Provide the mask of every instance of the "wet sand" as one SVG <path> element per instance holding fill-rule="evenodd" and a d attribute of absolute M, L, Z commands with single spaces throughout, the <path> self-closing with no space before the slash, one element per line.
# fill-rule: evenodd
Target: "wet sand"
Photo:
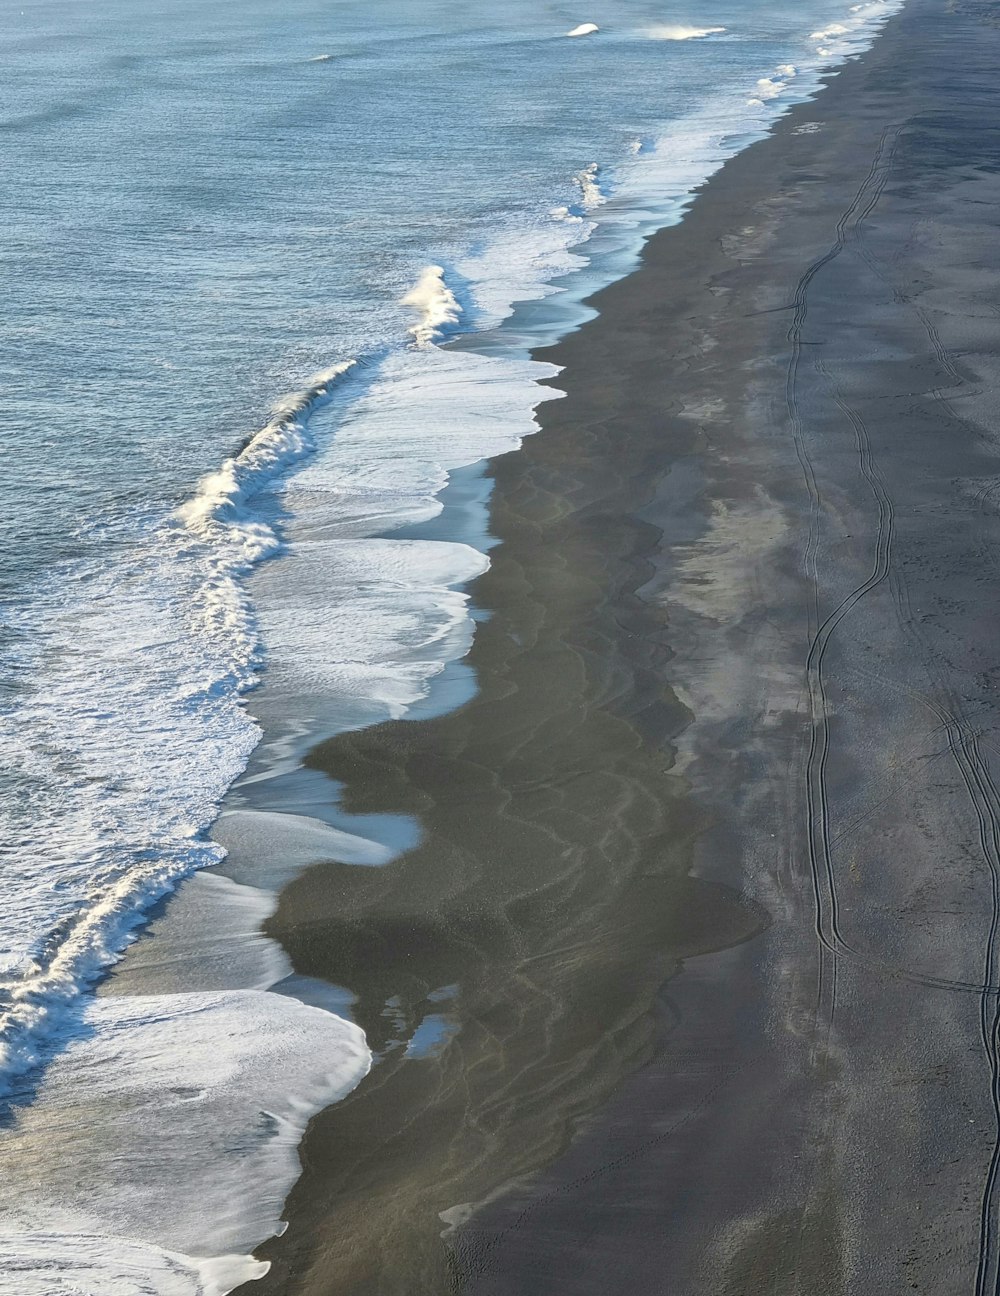
<path fill-rule="evenodd" d="M 657 1293 L 696 1296 L 802 1293 L 994 1292 L 998 1279 L 1000 805 L 996 705 L 1000 542 L 997 372 L 1000 367 L 1000 131 L 995 128 L 1000 31 L 987 5 L 912 0 L 870 52 L 710 181 L 685 222 L 651 240 L 640 271 L 598 295 L 599 317 L 542 357 L 559 362 L 565 399 L 541 406 L 541 433 L 493 465 L 493 566 L 473 592 L 487 612 L 472 654 L 480 696 L 444 719 L 385 725 L 324 744 L 308 762 L 344 783 L 346 811 L 415 814 L 425 830 L 421 846 L 381 869 L 318 865 L 287 887 L 269 927 L 300 972 L 349 987 L 379 1063 L 358 1090 L 311 1122 L 285 1235 L 259 1251 L 273 1267 L 246 1295 Z M 392 1045 L 428 1018 L 443 1031 L 418 1057 Z"/>

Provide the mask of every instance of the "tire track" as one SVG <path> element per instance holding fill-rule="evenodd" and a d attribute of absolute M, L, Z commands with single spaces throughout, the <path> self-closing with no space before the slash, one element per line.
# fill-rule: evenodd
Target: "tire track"
<path fill-rule="evenodd" d="M 850 226 L 856 226 L 873 210 L 885 186 L 902 126 L 884 129 L 868 172 L 837 224 L 834 244 L 810 265 L 799 279 L 793 297 L 793 316 L 788 332 L 790 351 L 785 384 L 785 401 L 795 449 L 809 499 L 809 520 L 803 564 L 812 593 L 808 615 L 811 645 L 807 655 L 807 680 L 812 729 L 806 765 L 807 852 L 814 899 L 814 924 L 820 948 L 816 996 L 817 1014 L 826 1016 L 829 1033 L 836 1012 L 838 933 L 836 889 L 829 843 L 828 807 L 825 786 L 825 769 L 829 740 L 822 663 L 829 640 L 841 619 L 872 586 L 884 580 L 888 567 L 880 576 L 891 542 L 891 527 L 883 518 L 880 504 L 881 540 L 886 546 L 885 558 L 876 557 L 872 577 L 852 592 L 826 620 L 821 620 L 819 602 L 818 546 L 822 498 L 806 442 L 804 423 L 797 397 L 805 325 L 808 317 L 808 291 L 816 277 L 846 249 Z M 827 978 L 830 982 L 828 1010 L 823 1009 Z M 826 968 L 827 955 L 831 955 L 829 975 Z"/>
<path fill-rule="evenodd" d="M 900 293 L 863 240 L 863 222 L 874 209 L 888 179 L 901 128 L 884 131 L 868 174 L 838 224 L 835 244 L 807 269 L 797 285 L 789 337 L 791 352 L 786 379 L 786 401 L 796 451 L 809 498 L 809 528 L 803 561 L 813 594 L 809 617 L 813 631 L 806 666 L 812 737 L 806 764 L 806 805 L 808 856 L 814 896 L 816 933 L 821 949 L 816 1008 L 822 1012 L 825 957 L 832 963 L 826 1033 L 831 1032 L 836 1008 L 836 981 L 839 956 L 846 955 L 926 987 L 979 993 L 979 1034 L 990 1071 L 989 1092 L 994 1124 L 993 1146 L 980 1201 L 980 1237 L 974 1296 L 1000 1296 L 1000 1256 L 997 1245 L 1000 1204 L 1000 995 L 998 991 L 998 933 L 1000 929 L 1000 792 L 980 749 L 980 737 L 947 684 L 909 606 L 904 583 L 897 577 L 889 582 L 900 627 L 918 642 L 937 693 L 947 704 L 907 688 L 933 713 L 947 737 L 948 749 L 976 815 L 980 849 L 989 874 L 990 914 L 982 956 L 982 976 L 979 984 L 925 976 L 894 967 L 855 947 L 841 931 L 827 783 L 827 766 L 830 748 L 829 709 L 823 667 L 831 637 L 860 600 L 892 576 L 893 505 L 883 475 L 874 459 L 867 425 L 858 411 L 848 404 L 822 359 L 814 364 L 838 407 L 853 429 L 860 471 L 873 496 L 878 513 L 871 572 L 821 622 L 819 610 L 819 523 L 822 501 L 796 397 L 810 284 L 851 242 L 869 269 L 890 288 L 896 301 L 911 306 L 924 329 L 939 369 L 947 375 L 951 388 L 964 382 L 929 313 Z M 955 410 L 942 384 L 930 393 L 959 424 L 970 426 Z"/>
<path fill-rule="evenodd" d="M 989 1070 L 989 1094 L 994 1126 L 993 1145 L 980 1200 L 980 1235 L 974 1291 L 976 1296 L 1000 1295 L 1000 1251 L 998 1245 L 1000 1206 L 1000 996 L 997 992 L 1000 918 L 1000 792 L 980 749 L 980 735 L 970 723 L 960 700 L 954 696 L 934 664 L 934 656 L 909 608 L 904 627 L 918 641 L 929 669 L 938 676 L 936 682 L 940 694 L 948 700 L 950 711 L 928 698 L 924 699 L 946 726 L 950 751 L 976 815 L 981 852 L 989 873 L 990 913 L 983 953 L 982 991 L 980 997 L 980 1037 Z M 962 387 L 965 382 L 929 313 L 898 287 L 865 242 L 861 221 L 856 223 L 853 233 L 859 254 L 867 266 L 891 290 L 894 300 L 911 308 L 927 336 L 936 363 L 950 383 L 932 388 L 930 394 L 954 421 L 979 440 L 983 434 L 956 410 L 947 390 Z M 902 604 L 897 600 L 897 610 L 902 613 Z M 980 501 L 984 510 L 988 500 Z"/>

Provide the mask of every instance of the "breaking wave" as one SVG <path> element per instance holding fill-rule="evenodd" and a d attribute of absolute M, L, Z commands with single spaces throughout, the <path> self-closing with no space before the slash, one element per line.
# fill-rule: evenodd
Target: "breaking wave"
<path fill-rule="evenodd" d="M 439 340 L 447 327 L 457 323 L 461 314 L 461 309 L 455 297 L 445 282 L 443 266 L 431 265 L 422 272 L 416 284 L 401 300 L 402 305 L 414 307 L 419 313 L 419 320 L 407 330 L 418 347 L 427 347 Z"/>
<path fill-rule="evenodd" d="M 645 30 L 645 35 L 651 40 L 676 41 L 681 41 L 706 37 L 711 35 L 724 33 L 727 29 L 721 26 L 703 27 L 698 27 L 682 24 L 663 24 L 650 27 Z"/>
<path fill-rule="evenodd" d="M 324 371 L 274 405 L 271 419 L 236 456 L 203 480 L 194 496 L 159 535 L 134 572 L 111 573 L 106 591 L 95 582 L 74 620 L 75 648 L 86 663 L 90 643 L 122 641 L 133 660 L 117 663 L 97 686 L 98 704 L 88 675 L 79 683 L 69 666 L 55 676 L 40 703 L 26 703 L 20 724 L 42 741 L 53 721 L 50 699 L 60 698 L 63 722 L 71 724 L 96 772 L 107 766 L 111 794 L 94 802 L 93 785 L 80 785 L 76 815 L 83 836 L 66 847 L 86 869 L 86 900 L 54 926 L 15 973 L 0 980 L 0 1096 L 8 1096 L 21 1077 L 38 1065 L 76 1002 L 119 958 L 152 906 L 194 871 L 219 861 L 224 853 L 204 838 L 222 795 L 241 770 L 258 737 L 256 727 L 237 708 L 238 696 L 255 683 L 260 648 L 252 610 L 239 578 L 280 546 L 279 534 L 249 508 L 252 497 L 312 449 L 306 420 L 356 362 L 351 360 Z M 191 598 L 194 641 L 179 643 L 166 600 L 131 593 L 146 584 L 155 591 L 179 569 L 199 572 Z M 205 727 L 202 750 L 210 763 L 188 798 L 172 747 L 181 731 Z M 159 641 L 191 655 L 188 669 L 150 651 Z M 169 814 L 158 803 L 168 787 L 178 801 Z M 172 553 L 183 561 L 164 568 L 161 556 Z M 36 830 L 43 832 L 43 809 L 36 807 Z M 208 657 L 197 649 L 207 631 Z M 114 626 L 108 624 L 107 605 L 114 608 Z"/>
<path fill-rule="evenodd" d="M 173 538 L 183 550 L 192 538 L 202 547 L 198 555 L 205 566 L 205 577 L 191 605 L 201 630 L 227 649 L 236 671 L 235 685 L 243 691 L 253 684 L 261 647 L 251 606 L 240 581 L 252 568 L 281 549 L 281 539 L 275 528 L 250 508 L 254 496 L 314 449 L 307 427 L 309 416 L 329 399 L 333 386 L 358 363 L 351 358 L 313 376 L 305 387 L 280 399 L 272 408 L 272 418 L 239 452 L 202 480 L 194 496 L 177 511 L 176 520 L 182 524 L 181 533 Z"/>
<path fill-rule="evenodd" d="M 580 205 L 585 213 L 604 203 L 606 199 L 599 182 L 600 167 L 595 161 L 582 169 L 574 178 L 574 182 L 580 191 L 581 197 Z"/>

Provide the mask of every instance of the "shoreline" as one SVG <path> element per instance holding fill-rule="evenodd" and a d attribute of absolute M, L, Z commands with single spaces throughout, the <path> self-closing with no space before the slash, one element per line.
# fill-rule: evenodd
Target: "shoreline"
<path fill-rule="evenodd" d="M 695 873 L 746 892 L 772 919 L 759 940 L 686 963 L 658 997 L 655 1054 L 578 1133 L 566 1157 L 487 1204 L 454 1239 L 459 1289 L 483 1296 L 666 1290 L 685 1293 L 963 1291 L 997 1276 L 996 1102 L 996 851 L 995 566 L 998 421 L 991 395 L 1000 356 L 1000 330 L 990 306 L 1000 275 L 988 213 L 997 200 L 997 133 L 980 124 L 993 98 L 989 69 L 1000 45 L 997 28 L 977 7 L 912 0 L 867 54 L 709 182 L 685 224 L 656 236 L 637 276 L 602 293 L 593 340 L 574 338 L 541 358 L 569 361 L 562 377 L 580 405 L 594 366 L 627 362 L 617 338 L 631 325 L 659 343 L 677 395 L 701 429 L 698 449 L 640 514 L 663 530 L 660 559 L 639 596 L 664 608 L 674 655 L 665 673 L 695 717 L 680 739 L 680 763 L 698 801 L 716 820 L 695 847 Z"/>
<path fill-rule="evenodd" d="M 566 690 L 594 730 L 620 723 L 629 769 L 619 780 L 635 785 L 652 776 L 649 803 L 666 803 L 668 820 L 639 828 L 632 862 L 615 881 L 623 892 L 657 878 L 635 913 L 610 908 L 612 937 L 629 941 L 642 927 L 641 988 L 635 990 L 636 963 L 619 970 L 621 1003 L 601 985 L 583 1010 L 594 1054 L 617 1029 L 625 1042 L 609 1046 L 618 1056 L 568 1095 L 557 1117 L 536 1115 L 544 1130 L 492 1131 L 458 1192 L 453 1167 L 442 1172 L 450 1187 L 434 1181 L 436 1149 L 429 1143 L 386 1156 L 415 1113 L 428 1124 L 447 1123 L 454 1092 L 431 1113 L 429 1091 L 464 1089 L 463 1068 L 485 1069 L 503 996 L 478 990 L 480 1002 L 452 1004 L 462 1025 L 487 1039 L 449 1075 L 447 1051 L 421 1083 L 382 1062 L 357 1092 L 315 1118 L 300 1149 L 305 1172 L 288 1198 L 289 1231 L 256 1252 L 273 1265 L 268 1277 L 241 1290 L 249 1292 L 376 1291 L 451 1290 L 464 1265 L 463 1201 L 486 1198 L 566 1150 L 576 1130 L 629 1073 L 655 1058 L 662 1009 L 656 991 L 684 959 L 708 951 L 742 948 L 771 921 L 764 907 L 740 893 L 739 878 L 689 877 L 697 840 L 724 838 L 728 825 L 703 813 L 674 764 L 670 741 L 683 733 L 691 715 L 669 688 L 673 650 L 662 612 L 635 595 L 653 576 L 664 526 L 633 516 L 651 501 L 650 482 L 662 474 L 670 486 L 698 452 L 703 432 L 661 382 L 649 383 L 648 362 L 639 348 L 647 429 L 672 408 L 669 452 L 660 436 L 620 436 L 611 454 L 593 395 L 575 393 L 566 372 L 550 382 L 570 398 L 539 408 L 540 433 L 488 466 L 493 482 L 493 569 L 473 585 L 474 605 L 489 611 L 468 661 L 480 679 L 480 693 L 458 713 L 415 725 L 405 720 L 338 737 L 316 748 L 306 764 L 346 785 L 344 806 L 352 814 L 419 811 L 428 836 L 419 849 L 371 874 L 336 865 L 318 866 L 286 888 L 267 932 L 289 952 L 298 973 L 363 988 L 357 1014 L 378 1057 L 387 1040 L 378 1020 L 395 977 L 415 978 L 405 1010 L 415 1024 L 443 984 L 502 958 L 544 962 L 553 952 L 513 950 L 478 908 L 498 904 L 478 869 L 492 855 L 487 834 L 468 854 L 442 867 L 434 853 L 475 842 L 466 807 L 492 791 L 486 822 L 508 819 L 507 800 L 520 804 L 525 749 L 539 714 L 558 717 L 568 704 L 540 694 L 534 657 L 558 651 L 582 677 Z M 595 336 L 602 364 L 606 299 L 645 281 L 646 265 L 588 300 L 601 312 L 566 339 L 533 355 L 563 365 L 567 351 Z M 700 191 L 699 205 L 733 164 L 795 128 L 800 115 L 815 115 L 815 100 L 794 107 L 769 136 L 729 161 Z M 592 806 L 573 798 L 572 813 L 581 817 L 570 850 L 581 850 L 603 823 L 599 797 Z M 499 907 L 524 908 L 537 887 L 511 866 Z M 471 909 L 484 929 L 470 934 L 464 913 L 451 933 L 439 913 L 457 895 L 457 907 Z M 654 236 L 649 246 L 675 236 L 697 218 L 697 212 Z M 510 757 L 494 735 L 506 725 L 516 729 Z M 546 750 L 541 758 L 546 780 L 565 773 Z M 566 766 L 575 774 L 587 742 L 578 739 Z M 691 482 L 685 480 L 678 503 L 691 519 Z M 540 669 L 544 691 L 560 669 L 550 661 Z M 457 1248 L 458 1260 L 437 1239 L 444 1224 Z M 442 767 L 421 777 L 412 772 L 432 759 Z M 578 585 L 567 605 L 562 584 L 569 575 Z M 370 1195 L 357 1195 L 350 1180 L 360 1174 Z M 451 1119 L 460 1126 L 472 1118 L 452 1106 Z M 505 705 L 513 693 L 521 697 L 513 719 Z M 580 437 L 581 405 L 587 409 L 587 438 Z M 563 642 L 567 631 L 585 636 L 580 645 Z M 470 946 L 473 957 L 456 960 L 455 949 Z M 532 1058 L 519 1056 L 513 1069 L 532 1067 Z M 539 832 L 547 846 L 555 833 L 546 825 Z M 503 784 L 507 759 L 517 778 Z M 529 579 L 540 581 L 533 607 Z M 470 772 L 489 772 L 470 787 Z M 828 78 L 834 85 L 852 63 Z M 517 1147 L 500 1147 L 509 1133 Z"/>
<path fill-rule="evenodd" d="M 540 419 L 547 445 L 490 461 L 503 441 L 485 437 L 481 460 L 451 473 L 443 514 L 392 532 L 394 540 L 466 540 L 485 553 L 495 544 L 482 515 L 491 493 L 509 551 L 462 622 L 469 574 L 419 590 L 453 615 L 446 668 L 402 720 L 354 732 L 370 695 L 331 684 L 322 667 L 357 663 L 335 634 L 354 570 L 341 551 L 314 543 L 330 516 L 299 527 L 313 563 L 266 564 L 257 591 L 276 670 L 258 694 L 264 738 L 210 833 L 229 859 L 191 875 L 145 917 L 141 939 L 105 975 L 77 1024 L 93 1037 L 46 1078 L 57 1122 L 70 1109 L 79 1115 L 73 1162 L 111 1176 L 110 1233 L 171 1221 L 154 1245 L 184 1244 L 171 1259 L 222 1288 L 262 1267 L 248 1252 L 267 1232 L 280 1290 L 327 1290 L 331 1272 L 350 1290 L 522 1288 L 576 1250 L 581 1232 L 597 1238 L 601 1228 L 580 1208 L 561 1248 L 544 1246 L 527 1280 L 515 1273 L 540 1184 L 586 1150 L 587 1131 L 614 1128 L 616 1093 L 659 1067 L 655 1119 L 674 1080 L 671 1057 L 683 1024 L 663 983 L 708 985 L 721 996 L 703 1016 L 725 1024 L 734 985 L 743 998 L 738 1055 L 760 1013 L 747 988 L 768 980 L 770 950 L 789 922 L 766 866 L 754 872 L 729 793 L 732 775 L 760 800 L 775 763 L 745 729 L 763 675 L 779 692 L 787 766 L 805 758 L 807 791 L 824 801 L 823 770 L 840 719 L 823 723 L 821 762 L 803 756 L 791 626 L 770 630 L 773 652 L 713 643 L 728 619 L 748 623 L 739 595 L 763 571 L 771 605 L 810 594 L 794 577 L 790 533 L 802 517 L 774 454 L 730 470 L 745 447 L 716 399 L 720 381 L 735 401 L 729 354 L 751 364 L 771 332 L 742 337 L 741 317 L 697 296 L 717 251 L 702 231 L 675 236 L 690 265 L 645 269 L 581 302 L 602 275 L 575 271 L 561 314 L 588 320 L 607 295 L 609 320 L 531 354 L 569 364 L 567 409 Z M 527 304 L 508 324 L 433 348 L 432 356 L 502 353 L 512 338 L 556 338 L 557 298 Z M 322 1109 L 371 1058 L 353 1023 L 360 1016 L 376 1045 L 377 1071 L 346 1115 Z M 631 225 L 612 197 L 600 242 L 623 274 Z M 107 1093 L 76 1097 L 107 1036 L 120 1050 Z M 40 1201 L 48 1172 L 32 1141 L 49 1119 L 40 1102 L 19 1155 Z M 976 786 L 985 757 L 958 704 L 949 703 L 955 737 Z M 139 1203 L 154 1164 L 186 1166 L 176 1221 L 169 1176 L 162 1177 L 162 1203 Z M 318 1148 L 287 1237 L 281 1201 L 309 1147 Z M 151 1057 L 174 1049 L 186 1071 L 156 1097 Z M 402 388 L 398 405 L 417 429 L 455 402 L 452 393 L 418 413 Z M 740 262 L 747 229 L 716 223 L 724 258 Z M 839 941 L 833 886 L 816 904 L 820 933 Z M 308 648 L 318 672 L 316 696 L 294 690 Z M 808 540 L 818 621 L 823 534 Z M 825 705 L 823 671 L 805 671 L 810 706 Z M 775 418 L 760 383 L 747 427 Z M 935 354 L 949 387 L 959 372 L 940 341 Z M 344 1203 L 359 1221 L 358 1237 L 339 1237 Z M 711 182 L 698 201 L 718 205 L 733 188 Z M 806 844 L 821 861 L 831 845 L 821 826 Z M 319 733 L 341 732 L 304 763 L 294 768 Z M 809 962 L 804 946 L 785 953 L 797 976 Z M 265 499 L 260 519 L 281 524 L 279 501 Z M 309 1146 L 297 1144 L 311 1111 L 318 1114 Z M 338 420 L 316 420 L 328 450 Z M 466 658 L 474 621 L 486 641 Z M 266 1147 L 280 1169 L 253 1168 Z M 813 414 L 803 406 L 797 434 L 801 443 Z M 393 635 L 387 661 L 411 645 Z M 887 579 L 890 539 L 877 551 Z M 890 169 L 875 153 L 874 179 Z"/>
<path fill-rule="evenodd" d="M 246 1293 L 655 1290 L 667 1267 L 679 1290 L 737 1292 L 787 1272 L 782 1290 L 867 1290 L 859 1256 L 876 1265 L 880 1281 L 959 1291 L 976 1262 L 974 1211 L 958 1201 L 983 1174 L 987 1098 L 968 993 L 954 1005 L 947 988 L 977 981 L 972 947 L 945 948 L 925 922 L 888 920 L 913 908 L 903 860 L 921 860 L 921 884 L 948 887 L 908 823 L 887 765 L 934 742 L 911 684 L 862 696 L 847 648 L 831 651 L 843 741 L 835 750 L 811 651 L 832 602 L 863 598 L 874 545 L 878 589 L 904 580 L 871 530 L 870 432 L 852 417 L 852 385 L 895 412 L 881 452 L 898 469 L 903 399 L 940 405 L 935 388 L 904 392 L 890 358 L 875 376 L 851 350 L 842 306 L 864 260 L 837 223 L 885 209 L 904 131 L 886 148 L 888 114 L 912 123 L 930 86 L 960 117 L 962 89 L 935 83 L 930 48 L 944 23 L 957 49 L 981 37 L 975 14 L 912 0 L 867 52 L 707 183 L 684 222 L 653 237 L 637 272 L 596 295 L 599 316 L 540 357 L 562 364 L 567 399 L 541 407 L 541 433 L 493 464 L 495 567 L 475 584 L 476 605 L 491 609 L 471 656 L 481 693 L 455 715 L 383 725 L 320 745 L 307 764 L 344 782 L 349 811 L 419 813 L 428 833 L 420 848 L 374 872 L 320 865 L 287 886 L 269 928 L 298 970 L 358 989 L 358 1017 L 378 1049 L 387 997 L 416 1025 L 445 992 L 460 1031 L 416 1064 L 388 1058 L 347 1099 L 313 1119 L 302 1147 L 304 1174 L 287 1201 L 288 1233 L 259 1249 L 273 1268 Z M 873 818 L 901 849 L 878 876 L 871 932 L 949 985 L 914 999 L 910 966 L 883 978 L 869 957 L 850 971 L 830 923 L 837 897 L 802 859 L 831 849 L 802 808 L 818 790 L 860 823 Z M 920 344 L 955 386 L 964 381 L 936 326 L 913 336 L 885 315 L 912 305 L 876 278 L 861 296 L 876 353 L 886 330 L 912 353 L 907 378 L 926 366 Z M 821 367 L 789 360 L 789 313 L 796 355 L 813 345 L 794 283 L 817 278 L 833 245 L 840 260 L 819 305 L 846 383 L 832 391 Z M 946 854 L 960 760 L 945 791 L 914 773 L 923 831 Z M 893 1209 L 861 1220 L 857 1203 L 879 1200 L 879 1188 L 856 1179 L 880 1111 L 881 1191 L 895 1191 Z M 803 473 L 794 450 L 846 420 L 849 440 Z M 962 917 L 982 925 L 985 904 L 975 863 L 949 885 L 971 896 Z M 957 1194 L 922 1181 L 949 1140 Z M 908 1066 L 920 1087 L 901 1118 L 889 1097 Z M 879 809 L 854 753 L 871 755 L 890 809 Z M 834 784 L 817 785 L 810 737 L 819 727 Z M 891 658 L 896 641 L 865 604 L 865 633 Z M 897 1020 L 936 1042 L 924 1069 Z M 929 1242 L 910 1217 L 933 1206 L 940 1224 Z M 981 476 L 994 460 L 971 442 L 961 452 Z M 932 586 L 933 564 L 912 560 L 906 578 Z M 889 749 L 871 751 L 871 724 L 890 726 Z M 964 1131 L 941 1091 L 974 1113 Z M 850 1135 L 832 1136 L 833 1112 L 850 1116 Z M 933 674 L 937 647 L 906 668 Z M 944 287 L 958 300 L 967 288 L 955 271 Z M 906 1164 L 890 1156 L 893 1136 L 907 1142 Z M 913 146 L 905 160 L 915 175 L 926 162 Z M 913 223 L 903 191 L 894 220 Z M 947 556 L 945 524 L 930 539 Z M 810 504 L 810 471 L 825 487 Z M 905 481 L 919 502 L 925 480 Z M 472 1214 L 461 1203 L 496 1199 Z"/>

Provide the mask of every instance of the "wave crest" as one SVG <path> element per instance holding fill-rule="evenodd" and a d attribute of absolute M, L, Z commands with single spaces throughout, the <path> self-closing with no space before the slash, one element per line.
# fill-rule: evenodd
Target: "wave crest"
<path fill-rule="evenodd" d="M 581 193 L 581 201 L 580 205 L 584 211 L 588 211 L 604 203 L 607 199 L 601 189 L 599 181 L 600 167 L 595 161 L 584 168 L 574 176 L 574 181 Z"/>
<path fill-rule="evenodd" d="M 218 540 L 223 529 L 231 551 L 236 540 L 243 553 L 242 569 L 247 569 L 278 547 L 278 538 L 270 527 L 249 517 L 243 507 L 246 501 L 277 475 L 313 448 L 305 426 L 309 415 L 330 396 L 331 387 L 358 362 L 351 358 L 313 376 L 305 388 L 287 395 L 274 404 L 270 421 L 254 435 L 237 455 L 225 461 L 218 470 L 202 479 L 193 498 L 179 509 L 177 515 L 187 528 L 205 539 Z"/>
<path fill-rule="evenodd" d="M 425 268 L 414 286 L 401 300 L 402 305 L 414 307 L 420 314 L 419 320 L 407 330 L 418 347 L 429 347 L 441 337 L 447 326 L 457 323 L 461 314 L 461 309 L 454 295 L 445 282 L 443 266 L 432 265 Z"/>
<path fill-rule="evenodd" d="M 727 29 L 721 26 L 705 27 L 701 28 L 683 24 L 662 24 L 647 28 L 645 34 L 648 39 L 674 41 L 680 41 L 701 38 L 716 34 L 724 33 Z"/>
<path fill-rule="evenodd" d="M 202 481 L 192 499 L 180 509 L 159 538 L 162 545 L 179 545 L 195 555 L 203 573 L 192 611 L 196 622 L 220 647 L 227 674 L 174 699 L 177 707 L 204 705 L 207 709 L 231 687 L 239 693 L 253 686 L 259 653 L 257 627 L 239 578 L 280 546 L 279 537 L 265 521 L 254 516 L 246 505 L 262 487 L 313 448 L 306 427 L 308 416 L 329 397 L 333 384 L 357 363 L 349 360 L 315 375 L 304 389 L 286 395 L 272 408 L 272 418 L 236 455 Z M 154 848 L 138 846 L 128 868 L 112 857 L 106 867 L 99 867 L 100 851 L 95 852 L 88 902 L 57 928 L 17 980 L 0 982 L 0 1098 L 44 1059 L 46 1044 L 58 1033 L 68 1008 L 118 959 L 153 904 L 176 888 L 181 879 L 223 857 L 222 849 L 203 839 L 204 821 L 197 815 L 162 833 Z M 256 736 L 243 733 L 234 756 L 238 765 L 252 747 Z"/>

